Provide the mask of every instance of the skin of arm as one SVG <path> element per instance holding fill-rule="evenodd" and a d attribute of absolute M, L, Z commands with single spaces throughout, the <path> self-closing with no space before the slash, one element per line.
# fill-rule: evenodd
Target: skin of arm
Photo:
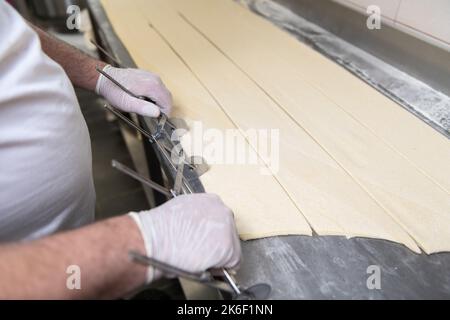
<path fill-rule="evenodd" d="M 51 58 L 63 67 L 69 78 L 74 85 L 89 90 L 94 91 L 99 77 L 99 75 L 95 69 L 96 65 L 103 69 L 107 64 L 86 54 L 74 47 L 54 37 L 36 26 L 30 25 L 37 33 L 40 39 L 43 51 Z"/>
<path fill-rule="evenodd" d="M 143 70 L 130 68 L 116 68 L 110 67 L 107 71 L 108 74 L 120 82 L 124 81 L 123 84 L 131 91 L 138 95 L 151 96 L 156 103 L 155 104 L 131 97 L 126 93 L 108 80 L 105 81 L 96 70 L 97 65 L 100 69 L 105 69 L 107 64 L 88 55 L 32 25 L 31 26 L 39 36 L 42 48 L 45 53 L 62 67 L 74 86 L 80 87 L 92 91 L 98 90 L 98 94 L 104 97 L 109 103 L 123 111 L 128 112 L 136 113 L 142 116 L 157 118 L 162 112 L 168 115 L 172 108 L 172 98 L 171 94 L 164 84 L 159 76 L 151 72 Z"/>
<path fill-rule="evenodd" d="M 0 299 L 112 299 L 122 297 L 145 283 L 146 275 L 146 268 L 130 261 L 127 254 L 131 250 L 145 253 L 144 243 L 139 230 L 132 218 L 128 216 L 123 216 L 94 224 L 80 229 L 59 234 L 29 243 L 0 245 Z M 80 267 L 81 275 L 81 289 L 69 290 L 66 285 L 66 281 L 71 274 L 65 273 L 70 265 L 76 265 Z"/>

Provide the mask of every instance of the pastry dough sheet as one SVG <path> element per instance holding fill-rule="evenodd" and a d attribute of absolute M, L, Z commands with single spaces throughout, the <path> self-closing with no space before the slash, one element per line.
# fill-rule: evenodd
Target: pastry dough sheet
<path fill-rule="evenodd" d="M 280 169 L 271 176 L 263 176 L 254 165 L 215 165 L 201 179 L 207 191 L 219 193 L 235 212 L 239 233 L 243 239 L 289 234 L 311 234 L 311 226 L 318 235 L 337 235 L 379 238 L 402 243 L 417 253 L 420 247 L 427 253 L 448 251 L 450 246 L 450 145 L 448 141 L 376 91 L 274 26 L 229 0 L 137 0 L 133 1 L 101 0 L 115 30 L 139 67 L 150 69 L 160 74 L 175 97 L 175 115 L 190 120 L 201 120 L 207 128 L 261 129 L 280 129 Z M 427 158 L 424 154 L 432 145 L 440 150 Z M 257 147 L 247 140 L 249 149 L 257 152 Z M 398 117 L 400 123 L 391 118 L 385 122 L 382 117 Z M 421 138 L 412 143 L 406 137 Z"/>
<path fill-rule="evenodd" d="M 109 18 L 112 22 L 116 32 L 125 45 L 138 66 L 158 73 L 171 91 L 174 99 L 174 108 L 173 117 L 186 119 L 188 123 L 201 120 L 204 129 L 212 128 L 220 130 L 237 129 L 223 112 L 215 101 L 186 66 L 172 50 L 149 25 L 135 5 L 130 7 L 131 2 L 120 0 L 103 2 L 105 8 Z M 285 191 L 275 178 L 269 175 L 261 175 L 261 166 L 249 165 L 211 165 L 211 169 L 200 178 L 202 182 L 208 192 L 219 194 L 227 205 L 233 209 L 240 236 L 244 240 L 280 235 L 304 234 L 311 235 L 312 231 L 306 219 L 302 216 Z"/>

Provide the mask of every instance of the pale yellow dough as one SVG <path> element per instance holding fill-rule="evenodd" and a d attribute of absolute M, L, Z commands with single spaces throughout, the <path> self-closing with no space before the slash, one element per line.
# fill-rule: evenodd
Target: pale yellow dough
<path fill-rule="evenodd" d="M 175 103 L 174 117 L 180 117 L 190 120 L 201 120 L 205 128 L 216 128 L 220 129 L 235 128 L 233 124 L 220 109 L 217 104 L 183 63 L 149 26 L 147 22 L 136 7 L 130 6 L 130 2 L 119 0 L 102 2 L 114 26 L 116 32 L 126 46 L 138 66 L 158 73 L 172 92 Z M 239 232 L 244 240 L 276 235 L 303 234 L 308 235 L 312 234 L 310 227 L 283 189 L 272 176 L 260 175 L 260 167 L 249 165 L 212 165 L 210 170 L 202 177 L 202 181 L 207 191 L 219 194 L 223 199 L 234 211 Z M 274 219 L 278 221 L 277 225 L 272 223 Z"/>
<path fill-rule="evenodd" d="M 245 239 L 287 234 L 312 234 L 308 224 L 320 235 L 338 235 L 380 238 L 402 243 L 414 251 L 419 252 L 417 244 L 427 253 L 450 250 L 450 145 L 448 141 L 373 89 L 270 24 L 229 0 L 137 0 L 133 1 L 101 0 L 117 33 L 138 65 L 160 74 L 174 95 L 177 115 L 192 120 L 201 120 L 207 128 L 238 128 L 244 131 L 251 128 L 280 129 L 280 169 L 271 176 L 261 175 L 257 167 L 249 165 L 213 165 L 211 171 L 201 178 L 207 190 L 220 194 L 235 212 L 240 236 Z M 440 149 L 429 155 L 433 146 Z M 250 142 L 249 149 L 257 147 Z"/>

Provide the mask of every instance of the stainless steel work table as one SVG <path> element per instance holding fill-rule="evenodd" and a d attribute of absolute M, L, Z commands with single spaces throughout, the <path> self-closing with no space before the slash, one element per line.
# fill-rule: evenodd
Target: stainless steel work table
<path fill-rule="evenodd" d="M 415 299 L 450 298 L 450 253 L 435 254 L 427 256 L 414 254 L 403 246 L 388 241 L 360 238 L 348 239 L 336 236 L 285 236 L 242 242 L 243 254 L 242 265 L 236 277 L 240 284 L 247 286 L 258 283 L 265 282 L 272 286 L 271 299 Z M 391 66 L 377 60 L 367 53 L 355 48 L 317 26 L 294 15 L 281 15 L 283 8 L 269 1 L 258 1 L 247 0 L 241 1 L 250 5 L 251 9 L 273 21 L 323 53 L 356 74 L 418 116 L 443 134 L 449 136 L 450 120 L 450 99 L 444 94 L 429 88 L 425 97 L 417 98 L 410 94 L 416 90 L 427 86 L 413 78 L 406 77 Z M 89 9 L 95 25 L 98 40 L 127 66 L 135 65 L 128 53 L 116 35 L 104 12 L 99 0 L 88 0 Z M 366 269 L 373 265 L 379 266 L 381 270 L 381 290 L 368 290 L 366 283 L 369 276 Z M 199 286 L 194 291 L 186 292 L 187 298 L 203 297 L 215 297 L 214 293 Z M 161 166 L 168 177 L 173 175 L 162 160 Z M 196 189 L 202 191 L 201 183 L 196 181 Z M 433 106 L 428 105 L 430 100 L 435 102 Z M 291 1 L 278 1 L 285 4 Z"/>

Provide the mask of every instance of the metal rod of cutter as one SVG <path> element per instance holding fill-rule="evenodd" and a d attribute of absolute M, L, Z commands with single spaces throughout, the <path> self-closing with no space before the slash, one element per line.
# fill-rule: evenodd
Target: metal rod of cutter
<path fill-rule="evenodd" d="M 112 60 L 117 66 L 122 67 L 123 67 L 121 62 L 116 58 L 112 56 L 109 52 L 98 44 L 94 39 L 90 39 L 90 42 L 100 51 L 106 56 Z"/>
<path fill-rule="evenodd" d="M 129 119 L 124 115 L 120 112 L 119 112 L 112 107 L 106 104 L 105 105 L 104 107 L 115 115 L 123 121 L 138 131 L 146 137 L 152 141 L 154 141 L 152 134 L 145 130 L 141 127 L 136 124 L 131 120 Z"/>
<path fill-rule="evenodd" d="M 147 256 L 142 255 L 134 251 L 130 251 L 129 255 L 134 262 L 141 264 L 145 266 L 151 266 L 158 269 L 163 272 L 170 275 L 171 274 L 181 278 L 200 283 L 209 287 L 231 293 L 235 293 L 226 282 L 219 281 L 214 279 L 210 272 L 207 271 L 202 273 L 191 273 L 172 266 Z"/>
<path fill-rule="evenodd" d="M 211 280 L 211 276 L 209 272 L 195 273 L 191 273 L 176 267 L 167 264 L 147 256 L 142 255 L 134 251 L 130 251 L 129 254 L 132 259 L 137 262 L 146 265 L 150 265 L 166 273 L 166 274 L 170 274 L 178 276 L 184 278 L 199 282 L 205 282 Z"/>
<path fill-rule="evenodd" d="M 112 166 L 127 175 L 139 181 L 149 187 L 167 196 L 172 197 L 173 193 L 168 189 L 146 178 L 134 171 L 122 164 L 115 160 L 112 161 Z"/>
<path fill-rule="evenodd" d="M 155 100 L 147 96 L 139 95 L 134 94 L 134 93 L 129 90 L 119 82 L 116 80 L 111 76 L 109 74 L 102 70 L 101 70 L 97 65 L 96 70 L 98 72 L 109 80 L 119 88 L 126 93 L 132 97 L 138 99 L 146 101 L 158 106 L 158 105 Z"/>
<path fill-rule="evenodd" d="M 166 160 L 171 166 L 174 171 L 177 172 L 177 168 L 173 163 L 170 157 L 166 152 L 165 150 L 160 144 L 157 140 L 153 140 L 163 156 L 164 156 Z M 189 185 L 188 185 L 183 176 L 182 181 L 182 183 L 187 191 L 190 193 L 194 193 L 193 192 Z"/>
<path fill-rule="evenodd" d="M 174 190 L 175 194 L 179 195 L 181 193 L 183 176 L 184 172 L 184 153 L 181 149 L 179 156 L 180 157 L 182 157 L 179 162 L 175 178 L 173 190 Z"/>
<path fill-rule="evenodd" d="M 241 295 L 241 291 L 231 276 L 226 269 L 221 269 L 222 272 L 227 282 L 233 290 L 236 295 Z"/>

